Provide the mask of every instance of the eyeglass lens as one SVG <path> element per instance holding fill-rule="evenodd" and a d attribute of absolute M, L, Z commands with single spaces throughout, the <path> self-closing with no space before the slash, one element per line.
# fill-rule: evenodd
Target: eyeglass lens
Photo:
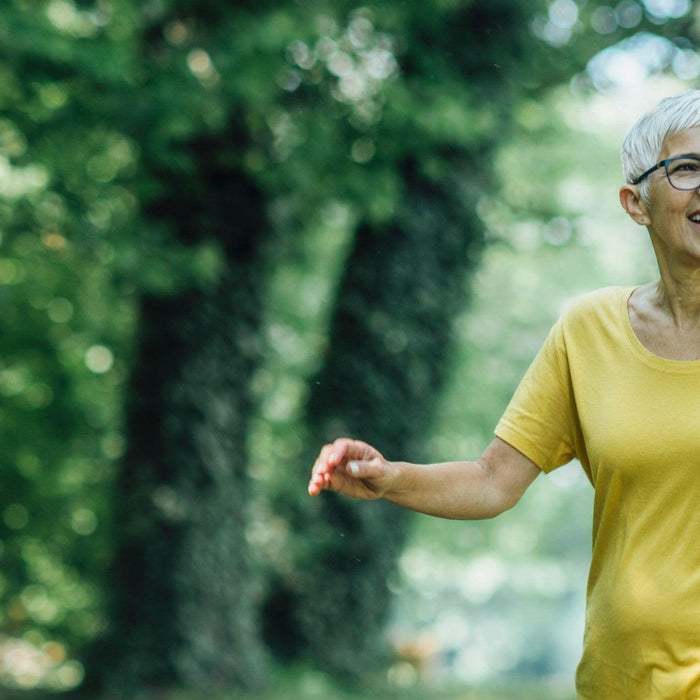
<path fill-rule="evenodd" d="M 666 163 L 666 170 L 669 181 L 672 186 L 678 189 L 685 190 L 690 190 L 700 188 L 700 159 L 686 158 L 673 159 Z"/>

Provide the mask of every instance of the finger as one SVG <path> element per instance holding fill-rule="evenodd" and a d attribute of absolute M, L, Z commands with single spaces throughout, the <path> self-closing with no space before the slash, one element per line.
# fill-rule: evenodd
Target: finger
<path fill-rule="evenodd" d="M 313 474 L 309 482 L 308 490 L 311 495 L 317 495 L 322 490 L 330 487 L 332 478 L 329 473 Z"/>
<path fill-rule="evenodd" d="M 316 460 L 312 469 L 312 475 L 321 474 L 328 471 L 330 467 L 330 459 L 333 449 L 333 444 L 326 444 L 321 450 Z"/>
<path fill-rule="evenodd" d="M 313 465 L 312 472 L 308 487 L 308 490 L 311 495 L 315 495 L 330 484 L 332 467 L 329 459 L 333 451 L 333 444 L 327 444 L 321 450 L 318 457 Z"/>
<path fill-rule="evenodd" d="M 308 485 L 308 491 L 309 495 L 314 496 L 318 495 L 321 491 L 323 487 L 322 484 L 322 480 L 316 478 L 312 478 Z"/>
<path fill-rule="evenodd" d="M 352 446 L 353 442 L 350 438 L 339 438 L 334 441 L 330 447 L 330 453 L 328 457 L 328 465 L 334 467 L 339 465 L 347 458 Z"/>
<path fill-rule="evenodd" d="M 383 466 L 373 461 L 350 460 L 346 466 L 346 473 L 353 478 L 362 479 L 370 479 L 380 477 L 383 473 Z"/>

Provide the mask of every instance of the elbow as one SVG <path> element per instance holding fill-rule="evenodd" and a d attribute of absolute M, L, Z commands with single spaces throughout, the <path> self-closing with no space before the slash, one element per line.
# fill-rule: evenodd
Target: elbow
<path fill-rule="evenodd" d="M 515 507 L 519 503 L 523 493 L 513 493 L 513 494 L 509 494 L 503 499 L 502 508 L 498 514 L 503 513 Z"/>
<path fill-rule="evenodd" d="M 466 515 L 456 515 L 454 519 L 473 520 L 490 520 L 504 513 L 514 507 L 520 500 L 519 496 L 505 498 L 500 496 L 498 497 L 481 503 L 480 507 Z"/>
<path fill-rule="evenodd" d="M 483 513 L 478 519 L 484 520 L 488 519 L 492 519 L 502 514 L 515 507 L 519 502 L 523 493 L 512 490 L 508 491 L 499 491 L 497 490 L 490 502 L 484 505 Z"/>
<path fill-rule="evenodd" d="M 517 488 L 510 488 L 501 492 L 500 497 L 499 509 L 496 515 L 502 514 L 516 506 L 520 501 L 525 492 L 523 489 Z"/>

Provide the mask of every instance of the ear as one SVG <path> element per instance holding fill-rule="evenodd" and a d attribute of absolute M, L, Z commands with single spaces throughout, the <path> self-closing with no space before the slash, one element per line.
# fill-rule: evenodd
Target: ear
<path fill-rule="evenodd" d="M 648 206 L 641 198 L 638 186 L 626 184 L 621 187 L 619 194 L 620 203 L 630 217 L 638 224 L 644 226 L 648 226 L 651 222 L 648 212 Z"/>

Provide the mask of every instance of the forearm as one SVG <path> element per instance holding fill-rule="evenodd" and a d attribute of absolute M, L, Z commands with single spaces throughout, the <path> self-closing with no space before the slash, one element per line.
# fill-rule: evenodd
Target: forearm
<path fill-rule="evenodd" d="M 383 498 L 406 508 L 439 517 L 455 519 L 481 519 L 493 517 L 512 507 L 539 473 L 538 467 L 524 455 L 498 438 L 494 439 L 481 456 L 476 461 L 456 461 L 424 465 L 387 461 L 376 449 L 364 442 L 347 438 L 341 438 L 323 447 L 313 467 L 308 489 L 311 495 L 317 495 L 323 490 L 328 489 L 350 496 L 367 500 Z"/>
<path fill-rule="evenodd" d="M 391 462 L 387 465 L 394 474 L 391 487 L 382 495 L 385 499 L 396 504 L 423 513 L 448 519 L 483 519 L 493 517 L 516 505 L 519 495 L 499 485 L 487 464 L 478 460 L 474 461 L 459 461 L 422 465 L 403 462 Z"/>

